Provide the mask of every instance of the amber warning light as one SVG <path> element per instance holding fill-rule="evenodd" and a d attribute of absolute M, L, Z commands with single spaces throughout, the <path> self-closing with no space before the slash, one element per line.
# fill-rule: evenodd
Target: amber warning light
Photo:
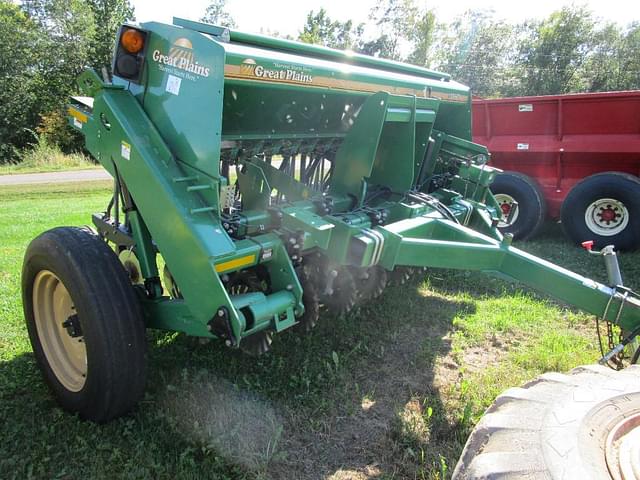
<path fill-rule="evenodd" d="M 141 51 L 144 46 L 144 38 L 143 34 L 139 31 L 134 29 L 129 29 L 124 31 L 121 37 L 120 41 L 122 46 L 126 51 L 130 53 L 135 54 Z"/>
<path fill-rule="evenodd" d="M 144 61 L 144 57 L 146 48 L 147 32 L 139 29 L 123 25 L 120 35 L 116 51 L 113 68 L 114 74 L 135 83 L 140 82 Z"/>

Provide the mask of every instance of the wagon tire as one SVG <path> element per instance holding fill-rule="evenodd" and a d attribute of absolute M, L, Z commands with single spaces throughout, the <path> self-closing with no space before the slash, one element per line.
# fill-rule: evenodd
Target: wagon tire
<path fill-rule="evenodd" d="M 501 394 L 487 411 L 471 434 L 453 473 L 453 480 L 490 479 L 549 479 L 572 478 L 584 480 L 597 480 L 623 477 L 612 477 L 609 472 L 631 467 L 632 461 L 627 461 L 628 454 L 637 451 L 637 442 L 625 449 L 623 442 L 638 438 L 640 412 L 640 366 L 634 365 L 618 372 L 603 366 L 593 365 L 576 368 L 567 374 L 547 373 L 519 388 L 512 388 Z"/>
<path fill-rule="evenodd" d="M 146 377 L 147 351 L 144 323 L 141 306 L 127 273 L 115 254 L 103 240 L 87 229 L 71 227 L 61 227 L 44 232 L 32 241 L 26 251 L 22 272 L 22 300 L 27 329 L 37 363 L 55 398 L 63 409 L 78 414 L 82 419 L 103 423 L 130 412 L 143 395 Z"/>
<path fill-rule="evenodd" d="M 515 240 L 525 240 L 534 236 L 542 225 L 546 217 L 546 203 L 543 195 L 537 183 L 529 176 L 516 172 L 505 172 L 497 175 L 490 188 L 502 210 L 503 218 L 499 226 L 500 232 L 512 234 Z M 513 201 L 517 202 L 518 208 L 510 224 L 506 223 L 506 216 Z"/>
<path fill-rule="evenodd" d="M 608 245 L 613 245 L 620 250 L 632 250 L 640 247 L 640 179 L 632 175 L 619 172 L 606 172 L 587 177 L 575 185 L 564 200 L 561 210 L 561 219 L 563 228 L 568 236 L 577 244 L 590 240 L 594 241 L 595 248 L 600 249 Z"/>

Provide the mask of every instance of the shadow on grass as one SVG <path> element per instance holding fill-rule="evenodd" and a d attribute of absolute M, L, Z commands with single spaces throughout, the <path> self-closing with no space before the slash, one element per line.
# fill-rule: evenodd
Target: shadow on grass
<path fill-rule="evenodd" d="M 0 478 L 221 478 L 379 478 L 396 475 L 403 477 L 435 468 L 441 454 L 453 463 L 460 447 L 452 448 L 445 438 L 460 443 L 465 438 L 445 416 L 438 390 L 433 384 L 435 360 L 449 351 L 450 346 L 445 337 L 451 329 L 453 317 L 462 311 L 474 312 L 473 303 L 453 302 L 424 290 L 416 282 L 400 287 L 389 287 L 381 298 L 340 319 L 324 314 L 319 325 L 311 334 L 301 338 L 291 331 L 276 335 L 272 352 L 256 359 L 228 349 L 215 342 L 203 346 L 183 335 L 150 332 L 149 371 L 146 396 L 133 413 L 106 425 L 95 425 L 62 411 L 53 400 L 40 375 L 31 352 L 17 356 L 10 361 L 0 363 L 0 434 L 3 454 L 0 458 Z"/>
<path fill-rule="evenodd" d="M 462 312 L 474 313 L 473 303 L 450 301 L 436 294 L 428 293 L 414 283 L 390 289 L 377 301 L 339 319 L 324 315 L 315 331 L 303 339 L 290 332 L 275 337 L 272 353 L 254 359 L 215 344 L 199 345 L 184 336 L 158 335 L 151 353 L 153 370 L 150 386 L 159 407 L 177 425 L 182 436 L 198 445 L 206 445 L 262 478 L 386 478 L 391 476 L 412 477 L 420 472 L 427 475 L 443 463 L 453 463 L 466 437 L 466 426 L 447 418 L 433 377 L 437 357 L 446 355 L 450 348 L 446 335 L 451 330 L 453 318 Z"/>
<path fill-rule="evenodd" d="M 98 425 L 81 420 L 76 416 L 63 411 L 58 407 L 45 384 L 36 365 L 33 354 L 26 353 L 0 364 L 0 478 L 5 479 L 104 479 L 125 478 L 142 479 L 209 478 L 232 479 L 247 477 L 245 470 L 181 437 L 171 419 L 166 417 L 158 409 L 153 395 L 148 395 L 130 415 L 105 425 Z"/>

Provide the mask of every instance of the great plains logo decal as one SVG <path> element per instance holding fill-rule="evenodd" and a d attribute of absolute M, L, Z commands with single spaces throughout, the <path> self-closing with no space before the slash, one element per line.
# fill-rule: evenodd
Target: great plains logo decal
<path fill-rule="evenodd" d="M 175 41 L 170 50 L 168 55 L 163 54 L 160 50 L 153 51 L 152 56 L 153 61 L 159 64 L 161 70 L 165 70 L 164 66 L 171 67 L 185 72 L 191 74 L 203 77 L 209 77 L 211 69 L 198 63 L 194 56 L 192 43 L 186 38 L 180 38 Z"/>
<path fill-rule="evenodd" d="M 313 83 L 313 76 L 308 73 L 308 68 L 305 72 L 305 67 L 284 64 L 274 63 L 272 68 L 268 68 L 262 65 L 257 64 L 255 60 L 247 58 L 240 64 L 240 73 L 242 76 L 255 77 L 266 80 L 301 83 L 309 84 Z"/>

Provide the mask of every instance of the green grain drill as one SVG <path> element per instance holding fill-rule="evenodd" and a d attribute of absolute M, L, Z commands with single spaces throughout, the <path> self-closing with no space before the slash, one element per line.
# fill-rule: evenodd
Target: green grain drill
<path fill-rule="evenodd" d="M 123 25 L 118 35 L 111 81 L 88 70 L 77 80 L 82 96 L 72 98 L 68 122 L 85 136 L 86 147 L 114 179 L 114 194 L 105 212 L 92 216 L 95 229 L 59 228 L 43 233 L 28 246 L 23 273 L 23 297 L 28 328 L 37 360 L 62 407 L 95 421 L 106 421 L 128 411 L 142 395 L 145 375 L 145 328 L 163 329 L 223 341 L 229 347 L 260 355 L 269 349 L 274 334 L 290 328 L 304 335 L 312 329 L 323 309 L 340 315 L 380 294 L 388 283 L 401 283 L 424 268 L 477 270 L 522 282 L 611 322 L 630 340 L 640 324 L 640 302 L 624 286 L 599 284 L 512 247 L 496 228 L 501 215 L 489 188 L 498 170 L 487 166 L 487 148 L 471 142 L 471 91 L 445 74 L 394 62 L 177 19 L 172 24 Z M 603 255 L 611 268 L 617 267 L 614 254 Z M 606 360 L 619 361 L 621 345 Z"/>

